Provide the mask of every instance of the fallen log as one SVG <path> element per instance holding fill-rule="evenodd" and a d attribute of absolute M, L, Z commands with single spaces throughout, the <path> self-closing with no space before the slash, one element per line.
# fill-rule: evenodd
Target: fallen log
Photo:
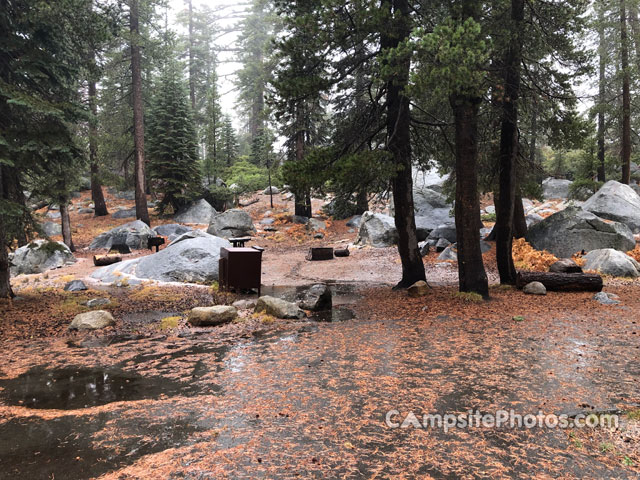
<path fill-rule="evenodd" d="M 122 261 L 122 257 L 118 255 L 95 255 L 93 258 L 93 262 L 95 266 L 105 266 L 120 262 Z"/>
<path fill-rule="evenodd" d="M 600 292 L 603 288 L 603 281 L 601 276 L 597 274 L 577 273 L 532 272 L 519 272 L 517 276 L 516 287 L 521 289 L 530 282 L 539 282 L 543 284 L 548 291 L 577 291 Z"/>
<path fill-rule="evenodd" d="M 254 204 L 259 202 L 259 199 L 257 198 L 253 198 L 253 199 L 245 201 L 246 202 L 238 202 L 238 203 L 240 207 L 246 207 Z"/>

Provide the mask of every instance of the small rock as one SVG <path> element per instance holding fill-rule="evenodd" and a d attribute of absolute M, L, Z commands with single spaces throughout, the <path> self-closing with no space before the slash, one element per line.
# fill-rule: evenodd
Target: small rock
<path fill-rule="evenodd" d="M 562 273 L 582 273 L 583 271 L 581 267 L 575 263 L 574 259 L 568 258 L 564 258 L 559 260 L 553 264 L 549 268 L 549 272 Z"/>
<path fill-rule="evenodd" d="M 262 225 L 272 225 L 275 221 L 275 219 L 273 218 L 264 218 L 258 222 Z"/>
<path fill-rule="evenodd" d="M 111 313 L 103 310 L 95 310 L 97 311 L 88 312 L 77 315 L 69 326 L 69 330 L 93 330 L 100 329 L 115 325 L 115 321 Z"/>
<path fill-rule="evenodd" d="M 431 247 L 428 240 L 426 241 L 420 242 L 418 245 L 420 252 L 420 256 L 424 257 L 428 255 L 430 251 L 430 247 Z"/>
<path fill-rule="evenodd" d="M 421 280 L 409 287 L 407 291 L 409 297 L 415 297 L 413 298 L 422 297 L 428 295 L 430 289 L 428 285 L 425 281 Z"/>
<path fill-rule="evenodd" d="M 233 303 L 232 306 L 236 307 L 237 309 L 244 310 L 248 310 L 255 309 L 255 307 L 257 303 L 257 299 L 241 299 L 243 300 L 238 300 Z"/>
<path fill-rule="evenodd" d="M 615 299 L 619 297 L 617 295 L 604 292 L 598 292 L 598 293 L 594 295 L 593 299 L 604 305 L 613 305 L 621 303 Z"/>
<path fill-rule="evenodd" d="M 329 287 L 325 284 L 315 284 L 306 291 L 302 300 L 299 305 L 302 309 L 314 311 L 329 310 L 332 306 L 332 293 Z"/>
<path fill-rule="evenodd" d="M 302 318 L 306 315 L 296 304 L 277 298 L 269 296 L 263 296 L 258 299 L 255 309 L 255 312 L 264 312 L 277 318 L 290 319 L 297 319 Z"/>
<path fill-rule="evenodd" d="M 546 287 L 541 283 L 539 282 L 531 282 L 524 286 L 523 292 L 526 294 L 537 295 L 546 295 L 547 293 Z"/>
<path fill-rule="evenodd" d="M 60 219 L 61 217 L 61 213 L 58 211 L 49 211 L 48 213 L 47 211 L 46 217 L 52 219 Z"/>
<path fill-rule="evenodd" d="M 109 299 L 105 298 L 94 298 L 86 302 L 86 305 L 90 308 L 94 308 L 100 306 L 107 305 L 111 303 Z"/>
<path fill-rule="evenodd" d="M 324 234 L 320 233 L 315 233 L 317 234 L 314 234 L 313 238 L 316 239 L 322 239 L 324 238 Z"/>
<path fill-rule="evenodd" d="M 135 206 L 134 208 L 121 210 L 117 211 L 112 214 L 112 218 L 117 219 L 135 218 L 136 216 L 136 211 Z"/>
<path fill-rule="evenodd" d="M 292 218 L 293 223 L 298 224 L 302 224 L 306 225 L 309 221 L 309 218 L 307 217 L 302 216 L 298 215 L 294 215 Z"/>
<path fill-rule="evenodd" d="M 328 227 L 324 221 L 314 218 L 309 218 L 307 224 L 307 228 L 312 230 L 315 231 L 324 230 Z"/>
<path fill-rule="evenodd" d="M 88 290 L 87 286 L 80 280 L 75 280 L 68 282 L 64 287 L 64 291 L 75 292 Z"/>
<path fill-rule="evenodd" d="M 361 215 L 356 215 L 352 217 L 346 222 L 346 227 L 351 227 L 358 228 L 360 225 L 362 217 Z"/>
<path fill-rule="evenodd" d="M 93 208 L 82 208 L 77 212 L 80 214 L 94 214 L 95 212 Z"/>
<path fill-rule="evenodd" d="M 451 246 L 451 242 L 445 238 L 440 238 L 437 242 L 435 246 L 437 252 L 441 252 L 445 250 L 450 244 Z"/>
<path fill-rule="evenodd" d="M 496 213 L 496 211 L 495 206 L 491 205 L 489 207 L 488 205 L 485 209 L 486 214 L 487 214 L 491 215 Z"/>
<path fill-rule="evenodd" d="M 229 323 L 237 317 L 237 309 L 233 306 L 229 306 L 217 305 L 219 306 L 205 307 L 199 307 L 193 308 L 189 315 L 188 321 L 191 325 L 198 326 L 215 326 Z"/>
<path fill-rule="evenodd" d="M 275 194 L 273 195 L 280 193 L 280 191 L 277 187 L 273 186 L 269 187 L 268 187 L 262 192 L 264 195 Z"/>

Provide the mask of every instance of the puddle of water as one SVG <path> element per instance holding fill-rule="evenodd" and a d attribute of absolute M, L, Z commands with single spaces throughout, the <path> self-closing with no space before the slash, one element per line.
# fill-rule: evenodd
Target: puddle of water
<path fill-rule="evenodd" d="M 68 367 L 56 369 L 48 369 L 38 366 L 15 378 L 0 381 L 0 396 L 6 404 L 36 409 L 56 409 L 65 410 L 85 408 L 121 401 L 131 401 L 158 397 L 162 395 L 192 395 L 197 391 L 194 385 L 174 381 L 161 377 L 146 377 L 115 368 L 102 368 Z"/>
<path fill-rule="evenodd" d="M 330 310 L 319 312 L 314 312 L 308 317 L 312 320 L 323 322 L 337 322 L 350 320 L 356 317 L 352 309 L 342 306 L 335 306 Z"/>
<path fill-rule="evenodd" d="M 200 425 L 196 414 L 158 421 L 161 412 L 151 412 L 149 418 L 135 416 L 121 417 L 122 412 L 117 411 L 88 416 L 66 416 L 47 421 L 36 417 L 10 419 L 0 425 L 0 479 L 64 479 L 69 480 L 93 478 L 120 467 L 131 464 L 141 457 L 185 444 L 194 433 L 212 428 L 210 425 Z"/>

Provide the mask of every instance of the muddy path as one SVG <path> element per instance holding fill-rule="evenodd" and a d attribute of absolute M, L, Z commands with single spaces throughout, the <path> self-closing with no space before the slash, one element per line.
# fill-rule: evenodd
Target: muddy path
<path fill-rule="evenodd" d="M 462 413 L 471 409 L 486 413 L 512 408 L 522 414 L 631 410 L 640 400 L 639 340 L 634 291 L 620 290 L 622 306 L 594 309 L 586 295 L 552 296 L 521 322 L 512 321 L 522 302 L 517 293 L 494 290 L 492 303 L 466 307 L 467 315 L 459 315 L 450 290 L 436 290 L 428 301 L 411 299 L 385 288 L 360 289 L 353 286 L 334 286 L 337 309 L 356 314 L 272 326 L 232 341 L 215 331 L 148 337 L 90 335 L 3 344 L 5 355 L 0 371 L 0 478 L 68 479 L 101 478 L 176 478 L 193 479 L 248 478 L 638 478 L 636 455 L 640 435 L 618 430 L 611 432 L 612 450 L 603 452 L 581 432 L 546 428 L 485 428 L 457 429 L 391 428 L 384 423 L 388 411 L 424 413 Z M 300 288 L 271 288 L 277 295 L 293 299 Z M 628 439 L 618 445 L 616 437 Z"/>

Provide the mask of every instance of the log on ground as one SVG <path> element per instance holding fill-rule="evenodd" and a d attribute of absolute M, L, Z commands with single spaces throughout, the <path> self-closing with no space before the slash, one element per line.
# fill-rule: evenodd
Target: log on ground
<path fill-rule="evenodd" d="M 122 257 L 118 255 L 97 255 L 93 257 L 93 262 L 95 266 L 105 266 L 120 262 L 122 261 Z"/>
<path fill-rule="evenodd" d="M 573 291 L 601 292 L 603 288 L 603 281 L 601 276 L 597 274 L 577 273 L 532 272 L 518 272 L 516 287 L 521 289 L 530 282 L 539 282 L 543 284 L 548 291 L 562 291 L 566 292 Z"/>

